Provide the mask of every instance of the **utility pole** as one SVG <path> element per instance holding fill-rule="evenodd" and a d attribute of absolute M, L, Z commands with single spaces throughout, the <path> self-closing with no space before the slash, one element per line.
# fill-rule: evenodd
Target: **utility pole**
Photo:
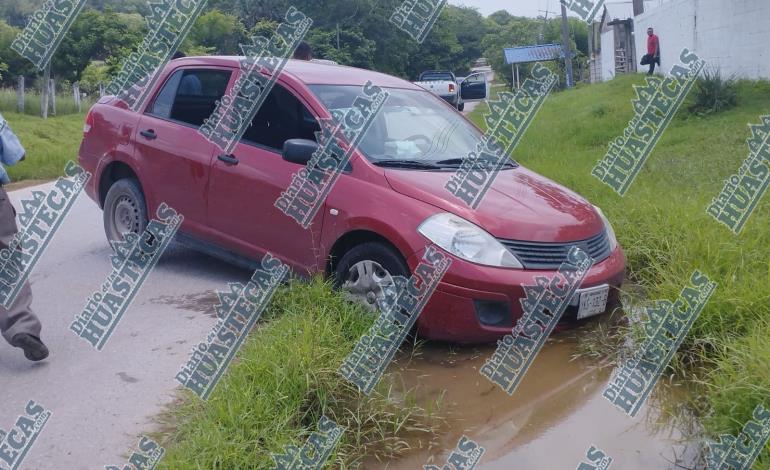
<path fill-rule="evenodd" d="M 567 17 L 567 10 L 564 4 L 561 2 L 562 24 L 562 33 L 563 49 L 565 58 L 566 72 L 566 84 L 567 88 L 573 88 L 573 83 L 572 57 L 570 43 L 569 25 Z"/>
<path fill-rule="evenodd" d="M 541 26 L 539 36 L 539 41 L 540 43 L 544 43 L 544 31 L 548 21 L 548 17 L 549 13 L 554 13 L 550 11 L 549 5 L 550 6 L 548 1 L 546 4 L 546 9 L 544 10 L 538 10 L 539 13 L 544 13 L 543 23 Z"/>

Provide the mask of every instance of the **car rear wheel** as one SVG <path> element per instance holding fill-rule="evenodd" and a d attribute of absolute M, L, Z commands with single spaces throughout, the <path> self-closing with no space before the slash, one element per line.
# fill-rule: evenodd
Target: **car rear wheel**
<path fill-rule="evenodd" d="M 377 242 L 368 242 L 355 247 L 342 256 L 335 270 L 335 285 L 343 290 L 348 299 L 364 306 L 374 312 L 378 311 L 387 289 L 395 287 L 394 276 L 409 277 L 408 267 L 400 254 L 385 244 Z"/>
<path fill-rule="evenodd" d="M 123 241 L 126 233 L 142 234 L 148 223 L 148 218 L 145 199 L 137 180 L 130 178 L 119 180 L 110 187 L 104 203 L 103 217 L 106 236 L 109 241 Z"/>
<path fill-rule="evenodd" d="M 465 108 L 465 103 L 463 102 L 464 103 L 460 103 L 457 108 L 459 112 L 463 112 Z"/>

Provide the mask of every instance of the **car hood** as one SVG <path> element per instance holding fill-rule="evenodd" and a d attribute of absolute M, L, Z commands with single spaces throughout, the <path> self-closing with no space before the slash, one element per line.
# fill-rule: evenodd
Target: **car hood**
<path fill-rule="evenodd" d="M 443 188 L 454 172 L 420 171 L 409 171 L 394 169 L 385 169 L 385 176 L 393 189 L 397 192 L 432 205 L 470 221 L 483 228 L 495 237 L 504 239 L 539 242 L 568 242 L 584 240 L 597 235 L 603 230 L 603 222 L 591 204 L 579 195 L 550 180 L 522 167 L 500 172 L 477 209 L 472 209 Z"/>

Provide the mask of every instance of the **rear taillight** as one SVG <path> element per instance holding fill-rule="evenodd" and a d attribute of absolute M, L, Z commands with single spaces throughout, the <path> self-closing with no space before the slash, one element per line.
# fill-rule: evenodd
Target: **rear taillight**
<path fill-rule="evenodd" d="M 456 89 L 455 85 L 453 84 L 449 84 L 449 91 L 450 93 L 454 93 Z"/>
<path fill-rule="evenodd" d="M 83 131 L 84 135 L 89 133 L 94 124 L 93 111 L 89 110 L 85 119 L 85 121 Z"/>

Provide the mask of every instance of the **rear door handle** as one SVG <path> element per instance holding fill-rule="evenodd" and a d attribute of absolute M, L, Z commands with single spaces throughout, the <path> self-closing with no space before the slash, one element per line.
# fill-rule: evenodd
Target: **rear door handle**
<path fill-rule="evenodd" d="M 157 135 L 154 130 L 150 129 L 148 130 L 144 130 L 140 132 L 141 135 L 146 138 L 150 140 L 153 140 L 157 138 Z"/>
<path fill-rule="evenodd" d="M 219 155 L 218 158 L 221 161 L 225 162 L 227 164 L 232 165 L 236 165 L 240 162 L 239 161 L 234 155 L 230 154 L 231 155 Z"/>

